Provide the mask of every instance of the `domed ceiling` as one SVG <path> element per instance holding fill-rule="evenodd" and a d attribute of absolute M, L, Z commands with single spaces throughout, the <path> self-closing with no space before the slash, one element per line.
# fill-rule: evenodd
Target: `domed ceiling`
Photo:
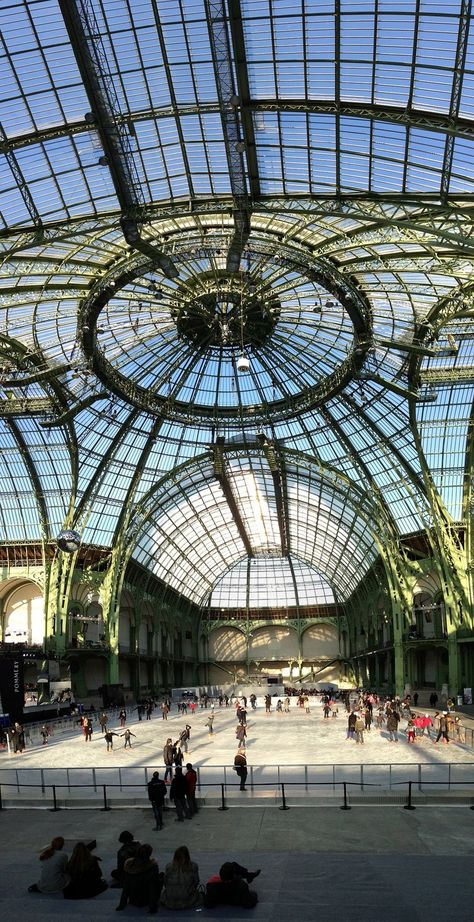
<path fill-rule="evenodd" d="M 226 574 L 246 560 L 277 560 L 306 584 L 302 596 L 311 604 L 308 573 L 314 573 L 314 598 L 348 599 L 385 542 L 416 534 L 432 525 L 431 489 L 448 520 L 460 524 L 468 517 L 466 482 L 474 389 L 474 238 L 473 234 L 474 64 L 471 2 L 266 0 L 8 0 L 0 8 L 2 87 L 0 94 L 0 539 L 4 542 L 51 542 L 63 526 L 77 529 L 85 544 L 124 550 L 188 599 L 205 606 L 214 592 L 224 606 Z"/>

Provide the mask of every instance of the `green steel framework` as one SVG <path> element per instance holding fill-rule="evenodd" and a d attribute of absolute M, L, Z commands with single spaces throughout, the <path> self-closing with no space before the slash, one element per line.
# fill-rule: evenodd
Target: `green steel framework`
<path fill-rule="evenodd" d="M 235 567 L 248 561 L 240 609 L 248 631 L 265 620 L 250 612 L 252 559 L 289 562 L 293 617 L 300 633 L 308 622 L 302 597 L 324 604 L 315 587 L 325 580 L 361 680 L 380 680 L 367 666 L 390 654 L 388 685 L 400 691 L 414 681 L 413 658 L 425 649 L 447 652 L 447 669 L 436 679 L 453 693 L 474 682 L 474 661 L 462 658 L 473 636 L 472 498 L 474 374 L 473 96 L 472 5 L 468 0 L 328 3 L 236 0 L 102 0 L 12 0 L 1 5 L 4 86 L 0 122 L 0 453 L 2 469 L 0 536 L 5 549 L 4 580 L 19 578 L 20 568 L 10 565 L 7 549 L 42 547 L 43 563 L 35 577 L 45 593 L 47 649 L 67 653 L 67 618 L 78 584 L 99 588 L 107 635 L 109 681 L 118 681 L 120 604 L 125 585 L 135 594 L 137 612 L 150 603 L 156 625 L 192 625 L 195 664 L 202 659 L 206 636 L 220 623 L 212 598 Z M 444 620 L 438 637 L 412 637 L 415 586 L 431 573 Z M 75 528 L 82 536 L 81 551 L 69 557 L 51 550 L 60 528 Z M 252 324 L 257 308 L 269 321 L 267 338 L 256 339 Z M 302 562 L 314 573 L 313 589 L 298 584 L 297 567 Z M 381 598 L 391 618 L 381 648 Z M 241 351 L 251 359 L 247 376 L 237 370 Z M 187 334 L 198 321 L 199 340 Z"/>

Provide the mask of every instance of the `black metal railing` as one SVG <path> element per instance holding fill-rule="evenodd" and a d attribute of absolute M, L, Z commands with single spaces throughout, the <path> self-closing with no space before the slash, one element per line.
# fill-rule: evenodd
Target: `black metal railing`
<path fill-rule="evenodd" d="M 22 789 L 40 788 L 42 793 L 49 796 L 49 805 L 44 808 L 56 813 L 62 809 L 77 809 L 77 802 L 66 806 L 58 806 L 58 790 L 67 789 L 69 793 L 72 788 L 86 790 L 91 788 L 101 796 L 97 800 L 98 808 L 103 812 L 109 812 L 112 808 L 109 791 L 118 788 L 122 792 L 124 788 L 138 788 L 135 784 L 122 784 L 104 783 L 99 785 L 89 784 L 68 785 L 64 784 L 43 784 L 21 784 Z M 350 802 L 350 788 L 358 788 L 362 791 L 366 788 L 375 788 L 384 790 L 383 785 L 373 782 L 335 781 L 336 790 L 340 792 L 342 803 L 340 809 L 348 811 L 354 806 L 364 806 L 363 800 L 357 804 Z M 231 784 L 220 782 L 201 784 L 201 788 L 212 788 L 217 793 L 218 811 L 225 811 L 229 809 L 229 803 L 227 792 L 229 788 L 241 789 L 239 783 Z M 407 810 L 416 810 L 413 800 L 413 788 L 417 787 L 420 792 L 419 780 L 408 779 L 394 783 L 395 786 L 405 786 L 407 789 L 403 806 L 398 800 L 395 804 L 390 802 L 389 796 L 383 799 L 386 806 L 402 806 Z M 290 810 L 287 789 L 296 786 L 301 787 L 299 782 L 279 782 L 270 792 L 275 794 L 275 806 L 282 811 Z M 3 794 L 4 788 L 17 787 L 15 783 L 1 782 L 0 787 L 0 810 L 6 809 Z M 463 798 L 465 805 L 474 810 L 473 796 L 466 791 Z M 246 801 L 256 807 L 269 806 L 268 800 L 258 799 Z M 472 787 L 474 781 L 452 782 L 449 787 Z M 250 790 L 265 788 L 268 794 L 269 788 L 268 783 L 251 783 Z M 429 792 L 421 789 L 423 796 L 423 806 L 429 806 Z M 309 782 L 310 788 L 327 787 L 326 782 Z M 430 787 L 446 786 L 445 782 L 429 781 Z M 200 805 L 208 809 L 216 809 L 216 806 L 205 802 Z M 234 807 L 238 808 L 242 802 L 231 801 Z M 132 805 L 143 810 L 143 803 Z M 459 806 L 459 798 L 455 801 Z"/>

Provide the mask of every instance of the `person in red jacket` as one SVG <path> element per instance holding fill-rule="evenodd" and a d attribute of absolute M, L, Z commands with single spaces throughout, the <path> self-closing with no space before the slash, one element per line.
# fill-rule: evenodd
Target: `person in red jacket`
<path fill-rule="evenodd" d="M 250 872 L 236 862 L 226 862 L 220 868 L 219 875 L 215 875 L 207 881 L 204 902 L 205 908 L 212 908 L 220 904 L 240 906 L 244 908 L 253 908 L 259 899 L 257 893 L 249 888 L 248 884 L 252 882 L 260 873 L 260 869 L 254 872 Z"/>

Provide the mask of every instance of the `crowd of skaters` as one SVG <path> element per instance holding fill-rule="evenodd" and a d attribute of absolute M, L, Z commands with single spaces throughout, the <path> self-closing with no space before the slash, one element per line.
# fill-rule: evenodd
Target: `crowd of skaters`
<path fill-rule="evenodd" d="M 358 702 L 350 704 L 346 698 L 347 718 L 347 729 L 346 738 L 360 744 L 364 744 L 364 733 L 371 731 L 373 726 L 381 732 L 385 731 L 389 742 L 399 743 L 400 732 L 404 733 L 409 744 L 425 741 L 447 744 L 453 741 L 465 743 L 465 730 L 461 716 L 452 713 L 452 702 L 447 703 L 448 710 L 435 712 L 433 716 L 427 713 L 418 713 L 412 709 L 416 704 L 408 694 L 403 700 L 400 696 L 383 698 L 371 693 L 361 693 Z M 436 738 L 432 741 L 432 734 L 436 734 Z M 401 725 L 404 721 L 403 731 Z"/>
<path fill-rule="evenodd" d="M 331 688 L 302 690 L 285 686 L 283 695 L 265 693 L 258 704 L 264 707 L 265 717 L 274 712 L 278 715 L 298 711 L 310 715 L 311 709 L 321 707 L 324 719 L 336 718 L 346 708 L 348 719 L 346 738 L 359 743 L 364 743 L 364 734 L 374 728 L 385 731 L 389 742 L 399 742 L 403 720 L 403 732 L 411 745 L 436 735 L 436 743 L 465 742 L 465 729 L 460 716 L 452 713 L 453 703 L 449 698 L 445 703 L 446 711 L 437 711 L 432 715 L 415 713 L 412 708 L 417 706 L 418 693 L 403 699 L 398 696 L 383 698 L 372 692 L 359 692 L 358 700 L 354 703 L 354 692 L 335 691 Z M 180 701 L 173 703 L 170 696 L 143 698 L 133 708 L 122 706 L 118 712 L 119 727 L 112 729 L 109 725 L 110 717 L 107 711 L 98 712 L 93 708 L 81 714 L 78 720 L 86 743 L 91 742 L 94 730 L 100 729 L 108 752 L 113 752 L 114 740 L 123 739 L 123 749 L 132 748 L 136 735 L 127 725 L 127 709 L 129 718 L 136 712 L 139 721 L 157 716 L 166 719 L 173 706 L 181 716 L 194 715 L 197 710 L 205 711 L 209 739 L 213 740 L 216 709 L 235 707 L 237 722 L 235 733 L 239 753 L 244 752 L 248 744 L 247 727 L 247 715 L 257 709 L 257 697 L 255 693 L 249 695 L 221 694 L 212 697 L 205 693 L 199 696 L 190 692 L 183 695 Z M 0 744 L 6 744 L 6 733 L 13 752 L 22 752 L 25 748 L 25 729 L 18 723 L 4 731 Z M 191 725 L 187 724 L 173 744 L 175 751 L 172 764 L 176 765 L 188 749 Z M 45 724 L 40 731 L 43 745 L 47 745 L 54 728 Z M 439 699 L 434 691 L 429 699 L 433 707 Z M 118 719 L 115 712 L 114 723 Z"/>

